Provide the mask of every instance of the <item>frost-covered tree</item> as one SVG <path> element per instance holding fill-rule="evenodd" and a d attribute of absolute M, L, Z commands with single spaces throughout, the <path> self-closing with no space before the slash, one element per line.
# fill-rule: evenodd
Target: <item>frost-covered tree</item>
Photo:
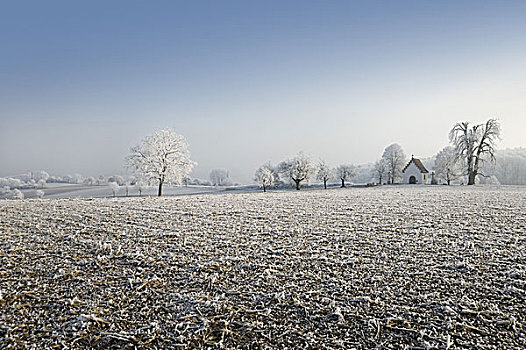
<path fill-rule="evenodd" d="M 402 148 L 399 144 L 394 143 L 387 147 L 384 151 L 382 158 L 386 165 L 388 178 L 388 183 L 395 183 L 399 182 L 402 178 L 402 172 L 406 161 L 406 157 L 404 152 Z"/>
<path fill-rule="evenodd" d="M 9 193 L 11 199 L 24 199 L 24 195 L 19 189 L 15 189 Z"/>
<path fill-rule="evenodd" d="M 36 190 L 35 193 L 36 197 L 40 199 L 42 199 L 45 193 L 43 190 Z"/>
<path fill-rule="evenodd" d="M 24 184 L 20 179 L 14 178 L 8 178 L 1 181 L 3 186 L 9 186 L 10 189 L 22 188 L 24 185 Z"/>
<path fill-rule="evenodd" d="M 108 182 L 104 175 L 100 175 L 97 179 L 97 185 L 107 185 L 108 183 Z"/>
<path fill-rule="evenodd" d="M 129 180 L 126 180 L 124 185 L 125 187 L 125 189 L 126 197 L 130 196 L 129 195 L 129 191 L 131 186 L 132 186 Z"/>
<path fill-rule="evenodd" d="M 8 195 L 10 191 L 10 187 L 6 185 L 5 186 L 1 186 L 0 189 L 0 195 Z"/>
<path fill-rule="evenodd" d="M 84 184 L 91 186 L 95 185 L 97 184 L 97 180 L 92 176 L 85 178 L 84 180 Z"/>
<path fill-rule="evenodd" d="M 108 182 L 114 182 L 121 186 L 125 185 L 125 180 L 123 176 L 119 175 L 113 175 L 108 178 Z"/>
<path fill-rule="evenodd" d="M 32 171 L 28 171 L 28 172 L 22 174 L 17 177 L 22 181 L 27 183 L 28 182 L 32 179 L 33 179 L 33 173 Z"/>
<path fill-rule="evenodd" d="M 384 159 L 383 158 L 381 159 L 376 161 L 373 168 L 373 177 L 378 180 L 378 184 L 382 185 L 382 181 L 387 175 L 387 165 Z"/>
<path fill-rule="evenodd" d="M 50 178 L 50 176 L 46 171 L 42 170 L 39 170 L 35 175 L 35 180 L 39 181 L 42 180 L 45 182 Z"/>
<path fill-rule="evenodd" d="M 139 194 L 139 196 L 143 196 L 142 195 L 143 190 L 147 187 L 147 185 L 144 181 L 140 180 L 136 182 L 135 186 Z"/>
<path fill-rule="evenodd" d="M 210 181 L 212 185 L 217 186 L 227 186 L 232 184 L 230 177 L 229 171 L 225 169 L 212 169 L 209 174 Z"/>
<path fill-rule="evenodd" d="M 343 164 L 339 166 L 333 171 L 335 172 L 335 176 L 341 180 L 341 188 L 345 187 L 345 182 L 355 176 L 356 173 L 355 168 L 353 165 L 345 164 Z"/>
<path fill-rule="evenodd" d="M 144 138 L 141 143 L 131 148 L 130 154 L 126 159 L 128 167 L 134 172 L 137 178 L 145 180 L 146 182 L 155 181 L 158 183 L 158 196 L 162 196 L 162 190 L 163 184 L 167 181 L 172 181 L 181 184 L 183 177 L 188 175 L 196 163 L 191 160 L 187 142 L 184 136 L 176 134 L 174 130 L 170 129 L 164 129 Z"/>
<path fill-rule="evenodd" d="M 69 183 L 72 184 L 73 182 L 73 176 L 69 174 L 67 174 L 62 177 L 61 182 L 65 183 Z"/>
<path fill-rule="evenodd" d="M 72 183 L 77 184 L 82 184 L 84 180 L 84 177 L 80 174 L 77 173 L 72 176 Z"/>
<path fill-rule="evenodd" d="M 114 182 L 110 182 L 109 185 L 110 188 L 112 192 L 114 198 L 116 196 L 117 190 L 118 192 L 120 185 L 119 187 L 118 183 Z"/>
<path fill-rule="evenodd" d="M 456 152 L 454 148 L 450 146 L 445 146 L 437 155 L 435 161 L 435 174 L 438 178 L 442 179 L 447 182 L 448 185 L 450 185 L 452 181 L 456 180 L 462 176 L 462 170 L 459 158 L 457 156 Z"/>
<path fill-rule="evenodd" d="M 465 165 L 465 174 L 468 178 L 468 185 L 474 185 L 477 175 L 484 175 L 480 173 L 481 167 L 485 161 L 489 159 L 493 164 L 495 161 L 495 143 L 500 137 L 500 123 L 495 119 L 489 119 L 486 123 L 470 126 L 470 122 L 461 122 L 454 125 L 449 134 L 450 141 L 455 148 L 457 156 L 462 159 Z"/>
<path fill-rule="evenodd" d="M 301 182 L 309 180 L 314 174 L 315 170 L 309 157 L 303 152 L 299 152 L 297 156 L 291 159 L 281 162 L 278 167 L 279 173 L 288 178 L 294 182 L 296 186 L 296 190 L 300 190 Z"/>
<path fill-rule="evenodd" d="M 526 185 L 526 148 L 513 148 L 515 149 L 498 150 L 496 156 L 496 164 L 487 163 L 483 169 L 485 174 L 491 175 L 495 175 L 501 184 L 510 185 Z"/>
<path fill-rule="evenodd" d="M 320 160 L 319 164 L 318 165 L 318 170 L 316 176 L 317 180 L 322 181 L 324 185 L 324 189 L 327 189 L 327 182 L 332 176 L 332 172 L 330 168 L 327 163 L 323 160 Z"/>
<path fill-rule="evenodd" d="M 261 166 L 261 167 L 256 170 L 254 179 L 257 183 L 262 185 L 263 189 L 265 193 L 267 188 L 274 185 L 275 181 L 275 177 L 273 169 L 273 167 L 268 163 Z"/>

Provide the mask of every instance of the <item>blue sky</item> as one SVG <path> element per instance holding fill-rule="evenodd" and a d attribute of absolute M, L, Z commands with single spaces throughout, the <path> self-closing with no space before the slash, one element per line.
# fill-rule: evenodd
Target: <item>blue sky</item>
<path fill-rule="evenodd" d="M 194 158 L 199 164 L 193 174 L 204 179 L 212 167 L 228 168 L 236 181 L 248 182 L 257 166 L 268 161 L 276 163 L 303 150 L 316 159 L 325 158 L 330 164 L 371 162 L 379 158 L 384 148 L 394 142 L 401 144 L 407 155 L 432 156 L 448 143 L 447 134 L 453 123 L 463 120 L 481 122 L 492 116 L 501 120 L 503 130 L 500 148 L 526 146 L 524 135 L 526 128 L 526 2 L 398 1 L 266 1 L 258 2 L 236 1 L 15 1 L 2 4 L 0 15 L 0 177 L 31 170 L 46 169 L 51 173 L 81 173 L 87 175 L 123 173 L 123 160 L 130 147 L 146 135 L 169 126 L 187 137 Z"/>

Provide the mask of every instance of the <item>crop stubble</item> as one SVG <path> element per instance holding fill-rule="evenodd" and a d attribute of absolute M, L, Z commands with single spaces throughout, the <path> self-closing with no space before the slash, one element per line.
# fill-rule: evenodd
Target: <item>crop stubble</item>
<path fill-rule="evenodd" d="M 154 348 L 303 349 L 422 348 L 521 348 L 526 346 L 526 189 L 515 187 L 398 187 L 314 191 L 208 195 L 162 198 L 0 201 L 0 348 Z"/>

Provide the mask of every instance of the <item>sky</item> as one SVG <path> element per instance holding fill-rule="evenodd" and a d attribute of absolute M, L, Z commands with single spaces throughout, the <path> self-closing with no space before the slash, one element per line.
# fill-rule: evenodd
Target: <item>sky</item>
<path fill-rule="evenodd" d="M 503 133 L 497 148 L 526 147 L 526 1 L 311 1 L 19 1 L 3 2 L 0 14 L 0 176 L 11 176 L 32 170 L 46 169 L 50 174 L 82 174 L 87 176 L 125 174 L 124 160 L 130 148 L 146 136 L 168 127 L 185 136 L 197 165 L 191 176 L 206 179 L 212 168 L 227 168 L 235 182 L 250 183 L 257 167 L 269 161 L 275 164 L 304 150 L 315 162 L 324 158 L 330 165 L 374 163 L 388 145 L 399 142 L 408 157 L 431 157 L 448 144 L 448 132 L 457 121 L 483 122 L 489 118 L 499 118 Z"/>

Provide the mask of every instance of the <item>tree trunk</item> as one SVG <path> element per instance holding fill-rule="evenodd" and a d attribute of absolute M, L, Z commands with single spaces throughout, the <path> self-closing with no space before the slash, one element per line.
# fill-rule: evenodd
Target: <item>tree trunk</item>
<path fill-rule="evenodd" d="M 342 179 L 341 180 L 341 187 L 344 188 L 345 186 L 345 182 L 344 181 L 346 180 Z"/>
<path fill-rule="evenodd" d="M 298 180 L 294 180 L 296 185 L 296 190 L 300 190 L 300 182 L 302 182 Z"/>
<path fill-rule="evenodd" d="M 450 186 L 450 180 L 448 177 L 447 181 L 447 185 Z"/>
<path fill-rule="evenodd" d="M 264 183 L 263 186 L 263 191 L 266 192 L 266 187 Z"/>
<path fill-rule="evenodd" d="M 324 189 L 327 189 L 327 183 L 326 185 L 327 181 L 328 180 L 324 180 Z"/>
<path fill-rule="evenodd" d="M 163 182 L 161 179 L 159 182 L 158 195 L 159 197 L 162 196 L 162 190 Z"/>
<path fill-rule="evenodd" d="M 474 162 L 473 169 L 470 169 L 469 172 L 468 185 L 473 185 L 475 184 L 475 180 L 478 173 L 479 165 L 479 157 L 477 153 L 477 156 Z"/>
<path fill-rule="evenodd" d="M 469 172 L 468 181 L 468 185 L 473 185 L 475 184 L 476 172 L 472 171 Z"/>

